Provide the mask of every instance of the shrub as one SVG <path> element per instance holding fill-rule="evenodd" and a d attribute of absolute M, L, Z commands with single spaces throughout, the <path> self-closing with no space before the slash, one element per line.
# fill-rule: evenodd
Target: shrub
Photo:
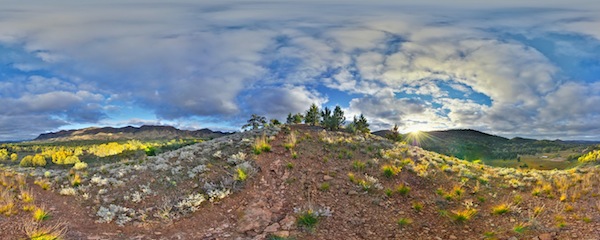
<path fill-rule="evenodd" d="M 499 204 L 501 205 L 494 206 L 492 209 L 492 214 L 499 215 L 504 214 L 510 212 L 510 206 L 509 206 L 506 204 Z"/>
<path fill-rule="evenodd" d="M 235 179 L 239 181 L 244 181 L 246 180 L 248 176 L 246 170 L 243 169 L 238 167 L 236 170 L 237 171 L 237 175 L 236 175 Z"/>
<path fill-rule="evenodd" d="M 31 221 L 32 222 L 27 222 L 24 226 L 25 233 L 29 239 L 34 240 L 58 240 L 63 239 L 63 236 L 66 230 L 64 225 L 60 224 L 54 225 L 50 227 L 42 227 L 41 225 Z"/>
<path fill-rule="evenodd" d="M 329 190 L 330 186 L 330 183 L 326 182 L 325 182 L 321 184 L 319 188 L 321 191 L 325 191 Z"/>
<path fill-rule="evenodd" d="M 33 201 L 33 196 L 30 191 L 24 190 L 22 190 L 20 196 L 21 200 L 25 203 L 29 203 Z"/>
<path fill-rule="evenodd" d="M 405 217 L 401 218 L 397 221 L 397 224 L 401 227 L 402 227 L 406 226 L 412 223 L 413 221 L 413 220 L 409 218 L 403 218 Z"/>
<path fill-rule="evenodd" d="M 66 157 L 62 163 L 66 165 L 68 165 L 75 164 L 80 162 L 80 159 L 76 156 L 69 156 L 67 157 Z"/>
<path fill-rule="evenodd" d="M 73 169 L 78 170 L 82 170 L 87 168 L 88 166 L 88 164 L 84 162 L 78 162 L 74 164 Z"/>
<path fill-rule="evenodd" d="M 71 182 L 72 186 L 75 187 L 79 186 L 81 183 L 81 178 L 79 174 L 75 174 L 73 177 L 72 181 Z"/>
<path fill-rule="evenodd" d="M 297 142 L 297 138 L 295 132 L 291 132 L 287 139 L 286 140 L 284 147 L 288 150 L 290 150 L 294 148 Z"/>
<path fill-rule="evenodd" d="M 268 142 L 267 138 L 265 134 L 264 134 L 260 137 L 258 139 L 257 137 L 253 146 L 253 152 L 257 155 L 261 154 L 263 152 L 267 152 L 271 151 L 271 146 Z"/>
<path fill-rule="evenodd" d="M 33 157 L 30 155 L 26 155 L 28 156 L 23 157 L 20 163 L 20 166 L 23 167 L 29 167 L 33 166 Z"/>
<path fill-rule="evenodd" d="M 361 171 L 365 169 L 366 165 L 364 162 L 358 160 L 354 160 L 352 164 L 354 169 L 357 171 Z"/>
<path fill-rule="evenodd" d="M 34 220 L 38 221 L 42 221 L 47 219 L 49 216 L 48 212 L 44 211 L 46 210 L 42 208 L 38 208 L 33 212 L 33 216 Z"/>
<path fill-rule="evenodd" d="M 526 228 L 525 224 L 521 223 L 517 224 L 513 229 L 513 231 L 519 234 L 521 234 L 525 232 Z"/>
<path fill-rule="evenodd" d="M 357 180 L 354 174 L 355 173 L 351 173 L 351 172 L 347 174 L 348 177 L 351 182 L 356 183 L 357 183 Z"/>
<path fill-rule="evenodd" d="M 44 190 L 48 190 L 50 187 L 51 183 L 47 180 L 43 179 L 45 180 L 37 180 L 33 183 L 39 186 Z"/>
<path fill-rule="evenodd" d="M 423 206 L 421 203 L 417 202 L 413 202 L 413 205 L 412 206 L 415 211 L 420 212 L 422 210 Z"/>
<path fill-rule="evenodd" d="M 301 213 L 297 218 L 297 224 L 301 227 L 305 229 L 311 230 L 315 227 L 319 220 L 317 214 L 315 214 L 312 210 L 308 210 L 306 211 Z"/>
<path fill-rule="evenodd" d="M 404 184 L 400 184 L 396 189 L 396 190 L 400 195 L 404 196 L 408 195 L 409 191 L 410 193 L 411 188 L 408 186 Z"/>
<path fill-rule="evenodd" d="M 388 178 L 390 178 L 394 176 L 398 175 L 398 174 L 401 170 L 401 168 L 391 165 L 384 165 L 382 168 L 383 175 Z"/>
<path fill-rule="evenodd" d="M 451 213 L 450 216 L 454 221 L 459 223 L 463 223 L 471 219 L 477 212 L 477 210 L 473 209 L 464 209 L 466 210 L 458 211 L 452 211 L 452 215 Z"/>
<path fill-rule="evenodd" d="M 391 197 L 393 193 L 394 192 L 390 189 L 385 189 L 384 192 L 387 197 Z"/>

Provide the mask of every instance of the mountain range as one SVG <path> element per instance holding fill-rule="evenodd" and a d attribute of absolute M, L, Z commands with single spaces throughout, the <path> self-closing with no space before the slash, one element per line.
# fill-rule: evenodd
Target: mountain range
<path fill-rule="evenodd" d="M 147 140 L 164 139 L 187 138 L 191 138 L 212 139 L 227 135 L 232 133 L 217 131 L 213 131 L 209 129 L 191 130 L 183 130 L 170 126 L 144 125 L 140 127 L 129 126 L 120 128 L 106 127 L 99 128 L 95 127 L 75 130 L 65 130 L 54 132 L 40 134 L 34 141 L 60 141 L 83 140 L 125 140 L 132 139 Z"/>

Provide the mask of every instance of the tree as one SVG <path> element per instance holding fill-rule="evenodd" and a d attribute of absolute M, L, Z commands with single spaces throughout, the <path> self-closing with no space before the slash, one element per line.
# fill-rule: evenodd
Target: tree
<path fill-rule="evenodd" d="M 363 114 L 362 113 L 358 119 L 354 115 L 353 125 L 354 123 L 354 128 L 355 128 L 357 132 L 365 133 L 370 133 L 369 125 L 366 118 L 365 118 Z"/>
<path fill-rule="evenodd" d="M 286 124 L 292 124 L 294 123 L 294 119 L 292 113 L 289 113 L 286 119 Z"/>
<path fill-rule="evenodd" d="M 386 139 L 387 138 L 393 141 L 397 142 L 402 141 L 402 136 L 399 132 L 399 127 L 396 123 L 393 128 L 392 128 L 390 133 L 386 135 Z"/>
<path fill-rule="evenodd" d="M 332 124 L 331 121 L 332 118 L 331 114 L 332 114 L 331 110 L 327 107 L 325 107 L 321 112 L 321 122 L 320 120 L 321 125 L 325 127 L 326 128 L 330 128 L 328 127 Z"/>
<path fill-rule="evenodd" d="M 302 123 L 303 119 L 304 121 L 304 116 L 300 113 L 296 113 L 293 117 L 293 123 L 298 124 Z"/>
<path fill-rule="evenodd" d="M 335 122 L 335 130 L 339 129 L 339 128 L 345 124 L 346 120 L 344 113 L 340 106 L 336 106 L 333 113 L 333 117 Z"/>
<path fill-rule="evenodd" d="M 281 122 L 277 119 L 271 119 L 270 122 L 271 125 L 276 126 L 281 125 Z"/>
<path fill-rule="evenodd" d="M 333 114 L 330 109 L 326 107 L 321 113 L 322 118 L 321 122 L 323 126 L 327 129 L 332 130 L 338 130 L 345 122 L 344 112 L 342 111 L 341 107 L 337 106 L 336 106 L 333 112 Z"/>
<path fill-rule="evenodd" d="M 305 116 L 304 120 L 306 124 L 309 124 L 313 126 L 317 125 L 320 121 L 319 109 L 316 104 L 313 103 L 307 111 L 305 115 Z"/>
<path fill-rule="evenodd" d="M 265 117 L 257 115 L 258 114 L 252 114 L 251 118 L 250 118 L 244 126 L 242 126 L 242 129 L 248 129 L 246 128 L 256 129 L 264 127 L 266 125 L 267 121 Z"/>

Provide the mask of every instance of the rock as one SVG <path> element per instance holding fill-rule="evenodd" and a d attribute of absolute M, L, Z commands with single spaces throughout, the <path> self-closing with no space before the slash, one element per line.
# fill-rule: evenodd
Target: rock
<path fill-rule="evenodd" d="M 542 234 L 538 236 L 539 240 L 553 240 L 552 235 L 548 233 L 543 233 L 545 234 Z"/>
<path fill-rule="evenodd" d="M 517 238 L 513 236 L 513 237 L 508 238 L 508 240 L 518 240 L 518 238 Z"/>
<path fill-rule="evenodd" d="M 264 232 L 270 233 L 277 232 L 279 230 L 280 226 L 278 223 L 275 223 L 271 225 L 264 229 Z"/>
<path fill-rule="evenodd" d="M 279 222 L 280 226 L 283 230 L 292 230 L 294 227 L 296 223 L 296 219 L 291 215 L 289 215 L 284 218 L 284 219 Z"/>
<path fill-rule="evenodd" d="M 290 233 L 289 231 L 277 231 L 279 232 L 275 232 L 273 235 L 280 237 L 286 238 L 289 237 Z"/>
<path fill-rule="evenodd" d="M 88 236 L 87 239 L 90 240 L 99 240 L 104 239 L 100 236 Z"/>
<path fill-rule="evenodd" d="M 265 209 L 257 207 L 251 207 L 245 210 L 243 217 L 239 220 L 237 232 L 244 233 L 251 230 L 257 230 L 265 228 L 270 222 L 272 216 L 271 212 Z"/>
<path fill-rule="evenodd" d="M 456 236 L 452 235 L 451 236 L 450 234 L 449 239 L 458 239 Z"/>
<path fill-rule="evenodd" d="M 333 177 L 332 177 L 328 175 L 324 175 L 323 179 L 324 181 L 328 181 L 333 180 Z"/>
<path fill-rule="evenodd" d="M 356 195 L 359 193 L 353 190 L 349 190 L 351 191 L 348 191 L 348 195 Z"/>
<path fill-rule="evenodd" d="M 262 234 L 258 235 L 251 239 L 254 240 L 265 240 L 266 238 L 266 234 Z"/>

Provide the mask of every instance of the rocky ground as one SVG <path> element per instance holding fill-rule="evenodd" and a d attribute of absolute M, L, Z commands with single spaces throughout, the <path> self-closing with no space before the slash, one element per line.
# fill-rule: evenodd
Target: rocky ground
<path fill-rule="evenodd" d="M 236 134 L 187 147 L 144 160 L 134 159 L 83 170 L 18 169 L 35 197 L 35 205 L 46 206 L 51 217 L 37 225 L 65 227 L 65 239 L 600 239 L 599 169 L 593 167 L 561 171 L 544 171 L 497 168 L 471 163 L 425 151 L 419 148 L 391 142 L 377 136 L 359 136 L 335 132 L 327 132 L 317 127 L 298 125 L 285 130 L 271 129 Z M 8 217 L 0 217 L 0 239 L 21 239 L 26 237 L 22 227 L 29 222 L 32 214 L 20 210 Z M 263 135 L 270 140 L 271 150 L 255 155 L 252 149 L 256 139 Z M 50 190 L 43 190 L 40 183 L 46 181 L 51 185 Z M 74 175 L 79 175 L 81 182 L 74 187 Z M 248 175 L 246 179 L 241 179 L 239 170 Z"/>

